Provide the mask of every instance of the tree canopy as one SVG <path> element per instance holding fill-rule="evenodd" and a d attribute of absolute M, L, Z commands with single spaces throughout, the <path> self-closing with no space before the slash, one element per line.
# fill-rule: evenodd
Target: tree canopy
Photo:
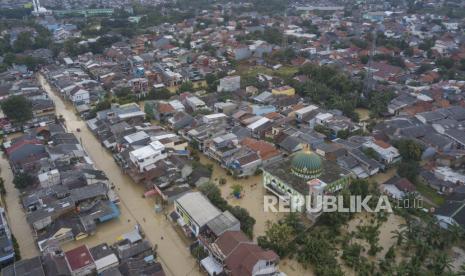
<path fill-rule="evenodd" d="M 28 99 L 23 96 L 11 96 L 1 103 L 1 107 L 6 116 L 11 120 L 18 123 L 23 123 L 31 119 L 33 115 L 32 110 L 32 104 Z"/>

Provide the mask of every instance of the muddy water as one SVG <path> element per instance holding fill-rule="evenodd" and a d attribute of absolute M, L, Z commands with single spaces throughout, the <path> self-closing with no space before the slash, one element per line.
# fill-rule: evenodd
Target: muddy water
<path fill-rule="evenodd" d="M 0 159 L 1 176 L 5 182 L 6 195 L 2 204 L 5 208 L 10 228 L 17 240 L 19 245 L 22 258 L 30 258 L 39 255 L 39 253 L 32 235 L 32 230 L 26 220 L 26 216 L 24 210 L 23 210 L 19 200 L 20 192 L 14 187 L 13 180 L 13 174 L 5 155 L 2 152 Z"/>
<path fill-rule="evenodd" d="M 153 199 L 144 199 L 142 196 L 144 191 L 142 186 L 135 184 L 129 177 L 122 173 L 120 169 L 114 161 L 110 153 L 103 148 L 93 134 L 89 131 L 84 122 L 76 115 L 73 107 L 68 103 L 54 93 L 43 77 L 39 75 L 38 78 L 44 90 L 47 91 L 50 97 L 55 103 L 57 115 L 62 115 L 65 120 L 68 131 L 74 133 L 82 143 L 84 148 L 95 163 L 97 168 L 105 172 L 110 180 L 116 187 L 121 201 L 120 205 L 121 217 L 117 220 L 103 224 L 98 226 L 96 235 L 80 241 L 75 241 L 65 246 L 69 248 L 85 243 L 91 246 L 103 242 L 113 242 L 120 235 L 132 229 L 136 223 L 140 224 L 148 240 L 154 245 L 158 247 L 159 259 L 163 266 L 167 275 L 200 275 L 197 264 L 188 251 L 188 244 L 174 229 L 172 225 L 168 222 L 163 214 L 156 214 L 154 211 L 154 203 Z M 75 131 L 78 127 L 82 130 L 79 132 Z"/>
<path fill-rule="evenodd" d="M 240 206 L 248 210 L 251 216 L 255 218 L 256 222 L 254 229 L 254 236 L 255 240 L 259 236 L 265 233 L 267 222 L 276 222 L 285 215 L 278 213 L 264 212 L 264 195 L 267 193 L 262 185 L 262 179 L 261 175 L 257 176 L 252 176 L 246 179 L 235 179 L 232 177 L 227 175 L 226 170 L 220 166 L 215 162 L 200 154 L 200 162 L 204 164 L 213 164 L 213 170 L 211 179 L 214 183 L 218 184 L 223 196 L 228 202 L 230 204 L 234 206 Z M 237 184 L 242 185 L 242 197 L 238 199 L 231 195 L 232 191 L 232 187 Z M 222 178 L 226 179 L 226 184 L 220 186 L 219 181 Z"/>
<path fill-rule="evenodd" d="M 353 243 L 357 243 L 361 245 L 365 248 L 365 251 L 360 254 L 365 257 L 370 261 L 375 263 L 381 261 L 383 259 L 390 247 L 396 244 L 396 240 L 395 235 L 392 231 L 399 230 L 401 225 L 405 223 L 405 219 L 399 215 L 390 214 L 387 220 L 380 226 L 379 231 L 379 240 L 378 244 L 382 247 L 382 250 L 375 255 L 377 256 L 371 256 L 367 253 L 370 246 L 368 242 L 365 240 L 358 239 L 354 237 L 352 240 Z M 365 213 L 360 213 L 354 217 L 351 221 L 349 221 L 348 225 L 344 232 L 346 234 L 353 232 L 358 233 L 357 226 L 367 225 L 371 225 L 373 224 L 371 220 L 373 216 L 369 214 Z M 339 256 L 338 260 L 341 266 L 345 275 L 357 275 L 357 273 L 351 268 L 345 265 Z M 402 259 L 401 253 L 397 250 L 396 255 L 396 262 L 399 263 Z M 341 256 L 343 250 L 339 249 L 340 254 Z"/>

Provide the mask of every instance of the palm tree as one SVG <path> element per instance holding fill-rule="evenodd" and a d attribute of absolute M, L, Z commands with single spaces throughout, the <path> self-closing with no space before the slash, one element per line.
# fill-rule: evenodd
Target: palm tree
<path fill-rule="evenodd" d="M 402 230 L 398 229 L 390 232 L 395 235 L 392 237 L 394 238 L 398 241 L 396 241 L 397 246 L 400 246 L 403 242 L 405 238 L 405 230 Z"/>
<path fill-rule="evenodd" d="M 442 275 L 445 271 L 450 271 L 452 267 L 452 263 L 449 257 L 446 253 L 440 252 L 433 256 L 432 261 L 430 268 L 431 268 L 435 275 Z"/>
<path fill-rule="evenodd" d="M 460 271 L 459 270 L 458 275 L 465 275 L 465 264 L 463 264 L 462 266 L 461 264 Z"/>

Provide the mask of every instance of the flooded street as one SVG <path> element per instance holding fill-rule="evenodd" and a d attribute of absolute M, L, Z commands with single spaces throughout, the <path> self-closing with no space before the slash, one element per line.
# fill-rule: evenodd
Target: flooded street
<path fill-rule="evenodd" d="M 43 76 L 39 75 L 38 79 L 44 90 L 47 91 L 50 97 L 55 103 L 57 115 L 62 115 L 65 120 L 66 126 L 69 132 L 73 132 L 79 139 L 98 169 L 104 171 L 109 179 L 116 187 L 121 201 L 120 206 L 121 215 L 119 219 L 98 226 L 96 235 L 79 241 L 75 241 L 66 245 L 65 248 L 71 248 L 84 243 L 90 246 L 103 242 L 113 243 L 117 237 L 131 230 L 137 222 L 140 224 L 147 238 L 153 245 L 158 247 L 158 252 L 159 260 L 162 264 L 167 275 L 201 275 L 198 270 L 198 266 L 188 250 L 188 245 L 176 231 L 163 214 L 156 214 L 154 210 L 154 199 L 145 199 L 142 197 L 144 190 L 142 186 L 136 184 L 126 175 L 122 173 L 120 169 L 114 161 L 112 155 L 103 148 L 98 140 L 87 128 L 85 122 L 78 117 L 75 113 L 74 107 L 67 103 L 52 91 Z M 76 132 L 76 128 L 80 128 L 81 132 Z"/>
<path fill-rule="evenodd" d="M 21 256 L 23 259 L 30 258 L 40 255 L 34 241 L 31 228 L 27 222 L 25 213 L 20 203 L 19 197 L 20 193 L 15 187 L 13 183 L 13 174 L 6 156 L 2 152 L 0 159 L 1 177 L 3 178 L 6 191 L 6 195 L 2 204 L 7 205 L 5 206 L 8 222 L 11 230 L 18 242 L 20 249 Z"/>

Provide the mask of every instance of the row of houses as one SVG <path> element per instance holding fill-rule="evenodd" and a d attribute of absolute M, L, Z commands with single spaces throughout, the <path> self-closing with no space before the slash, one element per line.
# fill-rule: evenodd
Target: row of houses
<path fill-rule="evenodd" d="M 161 263 L 155 262 L 156 252 L 149 241 L 145 240 L 139 231 L 137 225 L 133 231 L 121 235 L 118 241 L 111 245 L 104 243 L 91 247 L 84 245 L 65 251 L 57 244 L 49 244 L 44 249 L 41 255 L 33 258 L 20 260 L 2 269 L 2 275 L 11 276 L 30 274 L 39 276 L 52 275 L 69 275 L 73 276 L 84 275 L 133 276 L 144 275 L 165 276 Z"/>
<path fill-rule="evenodd" d="M 170 215 L 171 220 L 183 229 L 184 233 L 196 240 L 194 247 L 200 246 L 208 252 L 207 256 L 200 260 L 200 265 L 208 275 L 231 275 L 235 276 L 244 275 L 281 275 L 278 265 L 279 261 L 279 257 L 273 250 L 264 250 L 243 233 L 240 229 L 240 222 L 228 211 L 220 212 L 201 192 L 192 192 L 186 194 L 174 201 L 174 210 Z"/>
<path fill-rule="evenodd" d="M 66 132 L 65 128 L 60 124 L 51 124 L 46 126 L 30 129 L 23 135 L 5 142 L 3 145 L 17 182 L 17 188 L 22 190 L 21 204 L 26 213 L 26 219 L 31 226 L 39 249 L 43 249 L 46 244 L 53 242 L 61 244 L 71 241 L 85 238 L 96 233 L 99 224 L 119 217 L 120 213 L 117 205 L 119 201 L 117 194 L 112 190 L 111 184 L 103 172 L 95 168 L 93 163 L 74 134 Z"/>

